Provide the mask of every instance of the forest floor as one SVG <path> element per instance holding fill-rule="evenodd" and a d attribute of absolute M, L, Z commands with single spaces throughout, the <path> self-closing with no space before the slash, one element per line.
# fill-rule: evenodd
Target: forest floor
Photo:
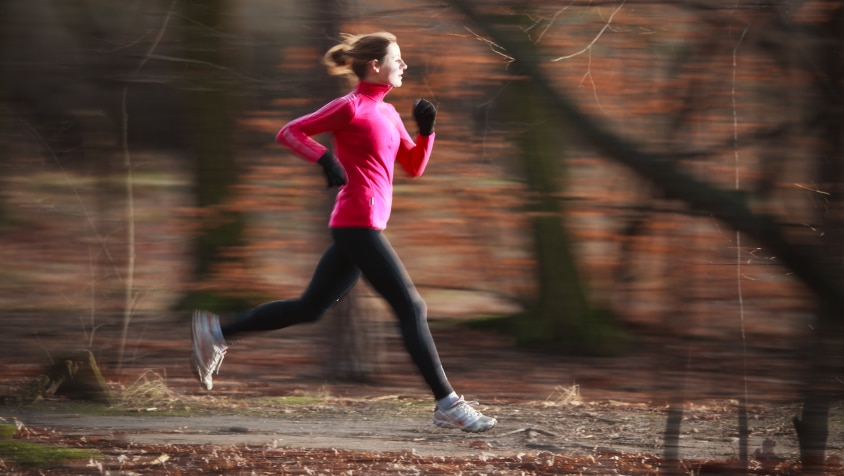
<path fill-rule="evenodd" d="M 1 422 L 18 424 L 17 439 L 99 451 L 98 456 L 87 460 L 49 463 L 48 468 L 21 466 L 12 458 L 0 459 L 0 471 L 10 474 L 449 474 L 530 475 L 553 474 L 666 474 L 670 468 L 663 459 L 668 402 L 676 398 L 684 412 L 678 442 L 680 474 L 722 474 L 739 458 L 738 407 L 746 394 L 750 436 L 747 442 L 751 474 L 794 474 L 799 454 L 792 419 L 801 409 L 793 395 L 793 361 L 770 348 L 749 350 L 748 362 L 764 362 L 769 375 L 753 369 L 746 388 L 731 361 L 718 363 L 718 344 L 695 344 L 695 366 L 682 373 L 671 373 L 671 360 L 656 342 L 630 351 L 622 358 L 575 358 L 517 349 L 504 335 L 434 322 L 433 331 L 451 381 L 467 399 L 480 401 L 480 410 L 499 419 L 499 424 L 487 433 L 471 434 L 437 428 L 430 422 L 433 406 L 391 328 L 382 326 L 378 377 L 369 383 L 337 382 L 326 377 L 330 342 L 325 336 L 327 323 L 249 338 L 233 345 L 211 392 L 202 390 L 191 375 L 187 363 L 186 319 L 152 318 L 138 324 L 143 331 L 122 370 L 105 361 L 102 370 L 114 393 L 112 405 L 97 405 L 56 398 L 21 401 L 18 397 L 45 365 L 44 349 L 56 348 L 75 323 L 66 322 L 38 336 L 39 346 L 21 346 L 28 332 L 22 322 L 32 322 L 32 314 L 7 318 L 7 330 L 0 337 L 0 394 L 7 397 L 0 409 Z M 838 460 L 844 447 L 844 409 L 836 406 L 830 418 L 828 462 L 831 475 L 844 471 Z M 114 344 L 106 325 L 97 340 L 107 355 Z"/>

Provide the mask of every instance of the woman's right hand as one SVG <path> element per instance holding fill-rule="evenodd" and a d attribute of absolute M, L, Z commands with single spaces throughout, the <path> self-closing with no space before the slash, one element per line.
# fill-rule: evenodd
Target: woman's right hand
<path fill-rule="evenodd" d="M 318 160 L 317 162 L 322 168 L 327 181 L 327 188 L 344 186 L 347 182 L 347 178 L 344 170 L 331 151 L 326 151 Z"/>

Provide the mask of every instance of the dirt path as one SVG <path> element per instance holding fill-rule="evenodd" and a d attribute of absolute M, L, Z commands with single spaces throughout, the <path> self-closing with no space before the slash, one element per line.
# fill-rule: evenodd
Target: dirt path
<path fill-rule="evenodd" d="M 8 421 L 20 421 L 26 426 L 52 429 L 67 437 L 80 437 L 140 445 L 204 445 L 221 446 L 244 445 L 268 447 L 315 448 L 357 451 L 408 452 L 424 456 L 478 457 L 484 454 L 506 456 L 542 451 L 558 454 L 583 455 L 598 451 L 662 455 L 665 409 L 646 405 L 605 402 L 558 405 L 541 402 L 523 402 L 519 404 L 485 405 L 483 411 L 499 418 L 501 424 L 486 434 L 471 434 L 440 429 L 430 424 L 430 409 L 423 402 L 400 399 L 380 399 L 376 401 L 335 400 L 305 405 L 297 404 L 279 407 L 252 408 L 244 413 L 202 411 L 190 416 L 159 415 L 155 412 L 115 415 L 69 412 L 61 404 L 48 411 L 2 408 L 0 414 Z M 683 459 L 704 460 L 729 460 L 739 456 L 734 404 L 713 402 L 709 405 L 690 405 L 686 408 L 680 439 L 680 454 Z M 752 408 L 750 452 L 796 460 L 798 450 L 790 419 L 798 409 L 778 406 Z M 840 452 L 844 439 L 842 431 L 830 431 L 830 448 L 833 453 Z M 837 409 L 832 421 L 840 421 L 841 411 Z"/>

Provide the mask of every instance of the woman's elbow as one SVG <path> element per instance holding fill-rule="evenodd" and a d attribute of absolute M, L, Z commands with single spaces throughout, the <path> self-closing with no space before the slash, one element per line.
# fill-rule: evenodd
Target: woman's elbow
<path fill-rule="evenodd" d="M 411 178 L 414 179 L 421 177 L 423 175 L 425 168 L 423 167 L 419 167 L 412 169 L 408 170 L 408 172 Z"/>
<path fill-rule="evenodd" d="M 283 126 L 279 131 L 276 136 L 275 141 L 278 144 L 282 144 L 282 145 L 286 144 L 284 137 L 287 133 L 287 126 Z"/>

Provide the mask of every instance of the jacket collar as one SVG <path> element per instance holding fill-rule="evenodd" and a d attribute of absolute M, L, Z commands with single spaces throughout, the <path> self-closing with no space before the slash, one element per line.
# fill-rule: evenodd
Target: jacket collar
<path fill-rule="evenodd" d="M 392 90 L 393 86 L 387 84 L 364 81 L 360 81 L 355 90 L 356 93 L 366 96 L 376 101 L 382 101 L 388 92 Z"/>

